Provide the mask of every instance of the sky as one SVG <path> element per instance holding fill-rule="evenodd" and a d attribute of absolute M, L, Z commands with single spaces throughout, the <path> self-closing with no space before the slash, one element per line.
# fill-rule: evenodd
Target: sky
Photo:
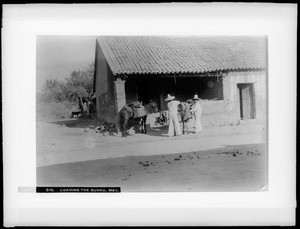
<path fill-rule="evenodd" d="M 36 81 L 37 91 L 41 90 L 43 85 L 47 79 L 54 79 L 63 80 L 67 77 L 69 77 L 72 71 L 87 66 L 94 61 L 95 55 L 95 49 L 96 37 L 92 36 L 55 36 L 41 35 L 37 37 L 36 66 Z"/>

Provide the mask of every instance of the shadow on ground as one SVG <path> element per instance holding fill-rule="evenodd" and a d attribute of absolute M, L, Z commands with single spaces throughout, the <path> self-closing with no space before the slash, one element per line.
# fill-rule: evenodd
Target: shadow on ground
<path fill-rule="evenodd" d="M 164 126 L 154 127 L 149 128 L 150 131 L 147 132 L 147 134 L 151 136 L 168 137 L 168 130 L 169 126 L 167 125 L 162 125 Z M 183 134 L 182 132 L 182 136 L 183 135 L 194 134 L 194 131 L 185 131 L 185 133 Z M 182 127 L 181 130 L 182 131 Z"/>
<path fill-rule="evenodd" d="M 246 145 L 224 145 L 224 147 L 217 149 L 190 152 L 175 154 L 169 154 L 146 156 L 130 156 L 114 158 L 93 160 L 40 167 L 37 168 L 37 186 L 56 186 L 73 187 L 77 186 L 96 187 L 121 187 L 122 191 L 129 192 L 141 191 L 145 192 L 167 191 L 171 192 L 178 191 L 262 191 L 268 185 L 268 156 L 266 144 L 250 144 Z"/>
<path fill-rule="evenodd" d="M 148 130 L 147 135 L 152 136 L 165 137 L 169 137 L 167 136 L 168 130 L 168 125 L 163 125 L 165 126 L 153 127 L 149 128 L 148 126 Z"/>
<path fill-rule="evenodd" d="M 93 129 L 103 123 L 98 120 L 94 119 L 69 119 L 71 120 L 52 121 L 47 123 L 49 123 L 64 126 L 71 128 L 86 128 Z M 147 135 L 151 136 L 168 137 L 166 134 L 167 134 L 168 130 L 168 125 L 160 126 L 156 127 L 152 127 L 151 128 L 149 124 L 147 124 Z M 141 126 L 137 120 L 130 120 L 127 125 L 127 129 L 130 129 L 131 127 L 135 127 L 136 131 L 136 133 L 140 133 L 142 132 L 138 130 Z M 112 133 L 109 134 L 112 135 Z"/>
<path fill-rule="evenodd" d="M 94 119 L 71 119 L 69 120 L 65 120 L 49 122 L 48 123 L 59 125 L 63 125 L 72 128 L 88 128 L 93 129 L 97 126 L 101 124 L 98 120 Z"/>

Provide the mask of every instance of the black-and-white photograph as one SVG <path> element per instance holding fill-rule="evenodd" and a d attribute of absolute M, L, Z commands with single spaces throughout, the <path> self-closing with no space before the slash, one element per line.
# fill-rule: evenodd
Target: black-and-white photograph
<path fill-rule="evenodd" d="M 267 108 L 268 54 L 268 36 L 88 36 L 38 35 L 36 41 L 36 137 L 36 187 L 120 187 L 122 192 L 161 192 L 268 191 L 268 149 L 267 132 L 268 112 Z"/>
<path fill-rule="evenodd" d="M 161 3 L 118 4 L 4 4 L 2 26 L 2 61 L 3 173 L 4 227 L 24 226 L 275 226 L 294 226 L 296 221 L 296 154 L 297 30 L 297 4 L 257 3 Z"/>

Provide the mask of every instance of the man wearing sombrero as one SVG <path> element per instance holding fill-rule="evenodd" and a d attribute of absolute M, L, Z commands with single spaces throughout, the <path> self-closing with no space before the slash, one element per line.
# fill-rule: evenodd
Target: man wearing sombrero
<path fill-rule="evenodd" d="M 168 105 L 169 117 L 169 125 L 168 136 L 171 137 L 175 135 L 176 136 L 182 135 L 181 134 L 181 130 L 178 118 L 178 106 L 180 103 L 179 101 L 175 100 L 175 97 L 168 94 L 167 98 L 164 100 L 168 102 L 167 107 Z"/>
<path fill-rule="evenodd" d="M 194 104 L 191 111 L 194 113 L 195 117 L 195 133 L 198 133 L 202 131 L 202 126 L 200 118 L 201 118 L 202 111 L 198 96 L 197 93 L 192 100 L 194 101 Z"/>

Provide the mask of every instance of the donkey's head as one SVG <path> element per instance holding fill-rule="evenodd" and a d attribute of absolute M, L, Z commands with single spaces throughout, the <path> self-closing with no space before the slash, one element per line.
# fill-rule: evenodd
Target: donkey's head
<path fill-rule="evenodd" d="M 157 113 L 159 110 L 157 104 L 154 100 L 150 100 L 149 102 L 149 106 L 152 110 L 152 113 Z"/>
<path fill-rule="evenodd" d="M 182 103 L 179 103 L 177 108 L 179 113 L 180 112 L 181 112 L 184 108 Z"/>

